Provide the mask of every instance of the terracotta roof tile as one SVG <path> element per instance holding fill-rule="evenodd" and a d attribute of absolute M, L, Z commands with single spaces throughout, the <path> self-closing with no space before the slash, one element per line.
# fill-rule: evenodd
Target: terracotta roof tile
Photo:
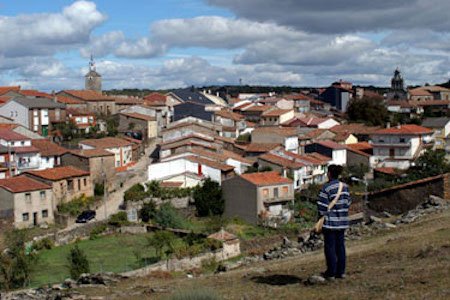
<path fill-rule="evenodd" d="M 274 110 L 264 111 L 262 115 L 264 117 L 275 117 L 283 115 L 287 113 L 289 113 L 293 111 L 292 109 L 272 109 Z"/>
<path fill-rule="evenodd" d="M 144 97 L 144 102 L 148 105 L 154 106 L 155 105 L 166 105 L 167 101 L 167 96 L 160 93 L 159 93 L 154 92 L 149 94 Z"/>
<path fill-rule="evenodd" d="M 42 97 L 44 98 L 53 99 L 53 96 L 50 94 L 36 90 L 20 90 L 18 93 L 25 96 Z"/>
<path fill-rule="evenodd" d="M 38 149 L 42 157 L 54 156 L 59 156 L 64 154 L 68 152 L 69 150 L 54 143 L 46 139 L 36 139 L 32 140 L 32 146 Z"/>
<path fill-rule="evenodd" d="M 350 133 L 355 134 L 369 135 L 376 131 L 380 129 L 380 127 L 368 126 L 365 125 L 360 123 L 350 123 L 352 124 L 347 124 L 337 125 L 331 128 L 330 127 L 330 131 L 337 133 L 346 132 Z"/>
<path fill-rule="evenodd" d="M 228 110 L 223 109 L 216 112 L 215 111 L 215 115 L 219 116 L 223 118 L 230 119 L 235 121 L 239 121 L 244 119 L 244 115 L 243 117 L 242 115 Z"/>
<path fill-rule="evenodd" d="M 280 135 L 286 137 L 297 136 L 297 129 L 293 127 L 284 127 L 264 126 L 262 127 L 258 127 L 253 130 L 252 133 L 260 133 L 264 134 L 264 133 L 268 134 L 268 133 Z"/>
<path fill-rule="evenodd" d="M 418 125 L 412 124 L 405 124 L 407 125 L 402 125 L 398 127 L 394 127 L 381 129 L 375 132 L 374 133 L 374 134 L 379 135 L 412 135 L 429 134 L 433 132 L 431 129 L 423 127 Z"/>
<path fill-rule="evenodd" d="M 59 180 L 66 179 L 74 177 L 88 176 L 91 174 L 87 171 L 81 170 L 73 166 L 61 166 L 63 167 L 58 167 L 42 170 L 27 171 L 26 174 L 30 174 L 41 178 L 53 181 L 57 181 Z"/>
<path fill-rule="evenodd" d="M 101 149 L 110 148 L 115 148 L 129 146 L 131 145 L 131 142 L 125 140 L 120 138 L 110 137 L 104 137 L 106 138 L 96 139 L 88 139 L 80 141 L 79 144 L 81 144 L 91 146 L 95 148 Z"/>
<path fill-rule="evenodd" d="M 84 101 L 114 101 L 116 97 L 106 96 L 99 92 L 90 90 L 65 90 L 61 91 L 72 96 L 80 99 Z"/>
<path fill-rule="evenodd" d="M 21 147 L 14 147 L 15 152 L 18 153 L 37 153 L 41 151 L 37 148 L 32 146 L 23 146 Z"/>
<path fill-rule="evenodd" d="M 164 182 L 160 182 L 160 187 L 169 188 L 174 188 L 181 187 L 183 184 L 183 182 L 176 182 L 166 181 L 162 181 Z"/>
<path fill-rule="evenodd" d="M 0 139 L 3 139 L 7 141 L 18 141 L 29 140 L 29 138 L 12 130 L 7 128 L 0 128 Z M 8 125 L 10 125 L 9 123 Z"/>
<path fill-rule="evenodd" d="M 319 144 L 328 148 L 338 150 L 346 149 L 346 146 L 344 145 L 339 144 L 333 141 L 328 140 L 325 140 L 321 141 L 317 141 L 316 144 Z"/>
<path fill-rule="evenodd" d="M 224 242 L 234 240 L 238 239 L 237 238 L 236 236 L 226 231 L 222 230 L 221 231 L 214 233 L 208 236 L 207 238 L 212 239 L 218 240 Z"/>
<path fill-rule="evenodd" d="M 34 191 L 39 190 L 47 190 L 52 188 L 51 186 L 38 181 L 23 175 L 19 176 L 6 179 L 0 179 L 0 187 L 10 192 L 14 193 L 18 193 Z"/>
<path fill-rule="evenodd" d="M 82 157 L 89 158 L 98 157 L 111 156 L 115 155 L 113 153 L 102 149 L 90 149 L 88 150 L 74 150 L 70 151 L 71 154 Z"/>
<path fill-rule="evenodd" d="M 114 99 L 115 103 L 121 105 L 137 105 L 142 104 L 144 103 L 143 99 L 134 97 L 121 97 L 115 96 Z"/>
<path fill-rule="evenodd" d="M 0 95 L 6 94 L 7 93 L 11 91 L 18 92 L 20 90 L 20 86 L 0 86 Z"/>
<path fill-rule="evenodd" d="M 60 103 L 67 104 L 75 104 L 73 105 L 85 104 L 85 102 L 84 101 L 61 95 L 57 95 L 56 97 L 56 101 Z"/>
<path fill-rule="evenodd" d="M 249 143 L 251 144 L 244 145 L 243 148 L 244 148 L 246 152 L 268 152 L 280 146 L 282 144 L 272 143 Z"/>
<path fill-rule="evenodd" d="M 412 96 L 426 96 L 431 97 L 433 96 L 430 92 L 423 88 L 417 88 L 408 90 L 409 95 Z"/>
<path fill-rule="evenodd" d="M 294 169 L 300 169 L 300 168 L 305 166 L 303 163 L 297 162 L 293 159 L 289 159 L 276 155 L 269 153 L 267 153 L 260 156 L 259 155 L 259 159 L 278 165 L 279 165 L 285 168 Z"/>
<path fill-rule="evenodd" d="M 363 151 L 366 150 L 372 150 L 373 148 L 373 147 L 370 143 L 366 142 L 358 142 L 360 143 L 348 144 L 347 147 L 354 149 Z"/>
<path fill-rule="evenodd" d="M 124 115 L 125 116 L 137 119 L 148 121 L 156 121 L 156 118 L 148 115 L 137 113 L 129 113 L 121 112 L 120 114 Z"/>
<path fill-rule="evenodd" d="M 291 179 L 283 177 L 277 172 L 276 171 L 272 171 L 270 172 L 263 172 L 244 174 L 240 175 L 240 177 L 249 182 L 257 186 L 273 185 L 284 184 L 292 184 L 293 182 Z"/>
<path fill-rule="evenodd" d="M 382 167 L 378 168 L 375 168 L 374 171 L 386 174 L 393 175 L 394 175 L 398 174 L 398 170 L 394 168 L 390 167 Z"/>
<path fill-rule="evenodd" d="M 211 160 L 203 158 L 196 156 L 188 156 L 184 158 L 188 160 L 190 160 L 189 161 L 204 165 L 209 166 L 216 169 L 220 169 L 221 171 L 225 171 L 225 172 L 234 170 L 234 167 L 226 164 L 221 163 Z"/>

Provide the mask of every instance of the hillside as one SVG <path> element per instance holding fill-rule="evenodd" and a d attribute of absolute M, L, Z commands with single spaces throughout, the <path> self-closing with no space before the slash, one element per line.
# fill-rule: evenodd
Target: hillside
<path fill-rule="evenodd" d="M 183 274 L 168 279 L 162 274 L 152 277 L 124 280 L 109 288 L 86 288 L 78 291 L 91 296 L 103 296 L 109 299 L 165 299 L 174 291 L 198 289 L 207 289 L 215 291 L 224 299 L 412 299 L 450 299 L 450 209 L 440 213 L 426 216 L 409 225 L 401 225 L 395 229 L 383 230 L 371 236 L 366 236 L 359 240 L 349 241 L 347 245 L 348 253 L 348 278 L 319 285 L 308 286 L 303 283 L 308 277 L 323 270 L 324 260 L 322 251 L 312 252 L 295 257 L 258 263 L 251 266 L 221 274 L 205 276 L 189 279 Z"/>

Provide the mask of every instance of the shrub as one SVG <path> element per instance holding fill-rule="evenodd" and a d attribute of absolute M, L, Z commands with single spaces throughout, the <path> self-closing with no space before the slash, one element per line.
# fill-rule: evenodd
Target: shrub
<path fill-rule="evenodd" d="M 85 254 L 78 246 L 79 245 L 75 245 L 70 251 L 70 252 L 67 258 L 68 259 L 70 275 L 72 279 L 77 280 L 81 274 L 85 273 L 89 273 L 90 271 L 89 263 Z"/>
<path fill-rule="evenodd" d="M 199 216 L 220 215 L 223 213 L 225 204 L 221 189 L 218 183 L 214 181 L 209 178 L 206 178 L 202 185 L 195 188 L 193 195 L 194 200 L 196 209 Z"/>
<path fill-rule="evenodd" d="M 109 224 L 113 226 L 118 227 L 123 226 L 129 224 L 127 216 L 127 213 L 122 211 L 110 216 L 108 223 Z"/>
<path fill-rule="evenodd" d="M 138 183 L 129 188 L 124 194 L 124 201 L 139 201 L 144 199 L 147 197 L 147 193 L 145 191 L 144 185 L 143 187 L 142 184 Z"/>
<path fill-rule="evenodd" d="M 38 251 L 46 249 L 48 250 L 53 248 L 54 246 L 54 241 L 48 238 L 45 238 L 34 242 L 32 248 L 37 251 Z"/>
<path fill-rule="evenodd" d="M 204 241 L 205 245 L 209 250 L 214 251 L 222 248 L 222 246 L 223 246 L 221 241 L 214 239 L 209 239 L 209 238 Z"/>
<path fill-rule="evenodd" d="M 181 290 L 177 292 L 172 296 L 168 299 L 171 300 L 219 300 L 222 298 L 218 296 L 216 292 L 208 289 L 201 289 L 196 288 L 195 290 Z"/>
<path fill-rule="evenodd" d="M 95 198 L 93 197 L 86 197 L 83 193 L 83 195 L 73 199 L 71 201 L 58 205 L 58 210 L 59 212 L 64 214 L 68 214 L 72 216 L 77 216 L 83 211 L 87 209 L 95 203 Z"/>
<path fill-rule="evenodd" d="M 96 183 L 94 187 L 94 195 L 97 196 L 103 196 L 104 194 L 104 184 L 102 183 Z"/>
<path fill-rule="evenodd" d="M 164 228 L 182 228 L 184 224 L 184 219 L 170 203 L 165 203 L 161 205 L 159 209 L 156 213 L 154 217 L 154 221 L 159 225 Z"/>
<path fill-rule="evenodd" d="M 106 224 L 100 224 L 93 228 L 90 233 L 90 239 L 93 240 L 99 237 L 97 236 L 99 235 L 106 231 L 108 227 L 107 226 Z"/>
<path fill-rule="evenodd" d="M 143 222 L 148 222 L 156 216 L 157 210 L 155 203 L 152 201 L 148 202 L 150 203 L 144 203 L 144 204 L 142 208 L 139 212 L 139 216 Z"/>

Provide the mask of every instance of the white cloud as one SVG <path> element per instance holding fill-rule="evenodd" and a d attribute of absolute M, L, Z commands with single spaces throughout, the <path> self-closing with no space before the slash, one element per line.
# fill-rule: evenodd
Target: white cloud
<path fill-rule="evenodd" d="M 108 55 L 116 49 L 117 45 L 125 40 L 125 35 L 120 31 L 114 31 L 106 33 L 100 36 L 93 36 L 90 38 L 90 42 L 88 46 L 83 47 L 80 49 L 80 53 L 84 58 L 88 58 L 91 54 L 97 57 L 102 57 Z"/>
<path fill-rule="evenodd" d="M 135 41 L 126 41 L 121 43 L 118 47 L 116 51 L 114 52 L 116 56 L 120 57 L 133 58 L 149 58 L 157 56 L 163 53 L 165 49 L 165 46 L 155 43 L 148 38 L 144 37 L 139 39 Z"/>
<path fill-rule="evenodd" d="M 0 46 L 0 52 L 6 57 L 17 57 L 35 55 L 50 55 L 67 46 L 73 46 L 88 41 L 91 31 L 106 20 L 106 16 L 99 12 L 96 8 L 95 3 L 86 1 L 76 1 L 69 6 L 65 7 L 62 12 L 50 14 L 48 13 L 21 15 L 10 17 L 0 16 L 0 40 L 4 41 Z"/>

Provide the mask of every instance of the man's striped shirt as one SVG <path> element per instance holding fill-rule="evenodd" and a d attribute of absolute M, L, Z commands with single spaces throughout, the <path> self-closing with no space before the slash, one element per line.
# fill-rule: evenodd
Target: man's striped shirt
<path fill-rule="evenodd" d="M 319 198 L 317 202 L 318 211 L 320 216 L 325 216 L 324 224 L 323 227 L 329 229 L 346 229 L 349 227 L 349 223 L 348 212 L 351 201 L 349 190 L 347 184 L 343 183 L 343 188 L 340 196 L 337 202 L 329 212 L 328 210 L 328 206 L 330 202 L 334 199 L 337 194 L 339 186 L 339 180 L 334 180 L 324 184 L 319 194 Z"/>

